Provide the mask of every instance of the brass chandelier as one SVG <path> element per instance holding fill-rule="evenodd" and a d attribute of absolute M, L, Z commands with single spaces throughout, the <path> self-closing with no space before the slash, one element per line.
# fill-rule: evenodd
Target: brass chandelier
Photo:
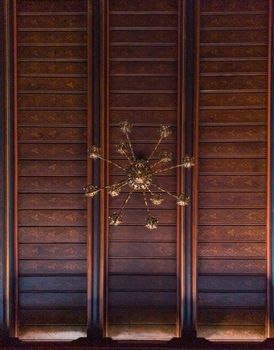
<path fill-rule="evenodd" d="M 171 135 L 171 127 L 168 125 L 161 125 L 159 132 L 159 139 L 150 155 L 147 159 L 142 158 L 140 159 L 136 158 L 129 135 L 132 130 L 132 124 L 126 121 L 120 123 L 120 129 L 127 139 L 116 146 L 117 152 L 125 157 L 129 163 L 127 168 L 125 168 L 115 162 L 104 158 L 101 154 L 100 148 L 94 145 L 88 148 L 88 155 L 92 160 L 100 159 L 111 164 L 125 172 L 125 180 L 100 188 L 91 184 L 85 187 L 85 195 L 92 198 L 98 193 L 103 190 L 107 190 L 108 194 L 112 197 L 116 197 L 120 195 L 122 189 L 127 186 L 129 188 L 129 192 L 124 201 L 120 209 L 109 216 L 109 221 L 110 225 L 120 225 L 123 221 L 123 211 L 134 192 L 142 193 L 147 215 L 145 227 L 151 230 L 157 228 L 159 219 L 151 215 L 150 209 L 148 203 L 148 197 L 153 205 L 157 206 L 161 205 L 164 200 L 163 194 L 167 194 L 176 200 L 177 205 L 182 206 L 189 205 L 190 197 L 183 193 L 176 195 L 166 190 L 160 185 L 154 182 L 154 175 L 166 172 L 166 171 L 180 167 L 188 169 L 194 166 L 194 159 L 186 154 L 181 164 L 168 166 L 162 166 L 172 161 L 172 153 L 166 150 L 159 153 L 159 160 L 154 162 L 151 160 L 162 141 Z"/>

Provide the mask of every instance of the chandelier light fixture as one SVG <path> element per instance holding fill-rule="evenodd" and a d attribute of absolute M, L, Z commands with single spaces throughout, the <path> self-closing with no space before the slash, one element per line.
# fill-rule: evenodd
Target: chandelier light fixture
<path fill-rule="evenodd" d="M 145 226 L 150 230 L 158 228 L 159 219 L 151 215 L 149 200 L 155 206 L 159 206 L 163 203 L 165 194 L 171 196 L 179 206 L 184 206 L 189 205 L 190 197 L 184 193 L 176 195 L 164 189 L 161 185 L 156 183 L 154 176 L 158 174 L 166 172 L 173 169 L 182 167 L 188 169 L 194 166 L 194 162 L 193 158 L 187 155 L 183 158 L 182 163 L 175 165 L 165 165 L 172 162 L 172 153 L 166 150 L 159 152 L 159 159 L 155 161 L 151 159 L 164 139 L 168 138 L 172 134 L 170 125 L 161 125 L 159 132 L 159 139 L 150 155 L 147 159 L 142 158 L 140 159 L 137 158 L 133 149 L 129 134 L 132 130 L 132 124 L 126 121 L 120 123 L 120 129 L 127 139 L 116 146 L 117 152 L 128 160 L 128 167 L 125 168 L 113 161 L 102 157 L 100 148 L 94 145 L 88 148 L 88 154 L 90 158 L 94 160 L 98 159 L 110 163 L 124 172 L 124 180 L 100 188 L 91 184 L 85 187 L 85 195 L 92 198 L 98 193 L 103 190 L 107 190 L 108 194 L 112 197 L 116 197 L 120 195 L 122 189 L 127 187 L 129 191 L 120 209 L 109 216 L 109 224 L 117 226 L 123 222 L 123 211 L 130 199 L 133 193 L 142 193 L 147 215 Z"/>

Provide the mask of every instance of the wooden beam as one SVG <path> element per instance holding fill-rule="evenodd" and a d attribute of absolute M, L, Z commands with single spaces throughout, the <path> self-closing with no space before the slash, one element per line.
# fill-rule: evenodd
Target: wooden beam
<path fill-rule="evenodd" d="M 273 304 L 273 271 L 274 251 L 272 226 L 274 215 L 272 210 L 273 204 L 273 195 L 272 197 L 274 183 L 273 168 L 274 164 L 272 155 L 274 146 L 274 131 L 273 127 L 274 117 L 274 111 L 273 106 L 274 98 L 273 91 L 274 83 L 272 71 L 273 71 L 273 63 L 274 51 L 273 40 L 274 36 L 273 19 L 273 1 L 269 0 L 269 9 L 268 54 L 268 106 L 267 129 L 267 170 L 268 168 L 267 175 L 267 298 L 266 321 L 266 338 L 274 338 L 274 324 L 273 319 L 274 315 L 273 310 L 274 305 Z"/>
<path fill-rule="evenodd" d="M 0 342 L 7 342 L 10 337 L 14 337 L 14 313 L 14 292 L 13 285 L 14 273 L 13 226 L 13 154 L 13 113 L 14 109 L 13 104 L 13 47 L 13 5 L 7 0 L 1 2 L 0 7 L 0 44 L 1 48 L 0 55 L 0 147 L 0 248 L 0 298 L 1 302 L 0 307 Z"/>
<path fill-rule="evenodd" d="M 87 89 L 88 93 L 87 127 L 87 143 L 88 147 L 93 144 L 93 116 L 96 105 L 93 100 L 94 93 L 93 88 L 95 85 L 95 77 L 93 74 L 94 67 L 93 52 L 95 45 L 94 30 L 95 32 L 94 21 L 94 13 L 96 2 L 88 0 L 88 7 L 87 17 L 88 31 L 87 35 L 88 47 L 88 78 L 87 82 L 88 84 Z M 92 336 L 93 330 L 94 314 L 93 312 L 96 307 L 93 303 L 94 300 L 93 295 L 94 292 L 93 287 L 94 286 L 93 279 L 94 276 L 93 271 L 93 231 L 93 201 L 88 200 L 87 203 L 87 282 L 87 337 Z M 87 183 L 93 183 L 93 166 L 92 161 L 88 156 L 87 161 Z"/>
<path fill-rule="evenodd" d="M 1 166 L 0 173 L 0 245 L 1 249 L 0 254 L 0 302 L 1 300 L 0 309 L 0 341 L 2 341 L 7 335 L 6 313 L 5 298 L 5 287 L 6 283 L 5 278 L 6 263 L 5 258 L 6 254 L 5 249 L 5 183 L 6 179 L 5 174 L 5 107 L 5 81 L 6 83 L 5 75 L 5 22 L 4 18 L 5 10 L 5 2 L 3 1 L 0 5 L 0 46 L 4 49 L 0 50 L 0 119 L 0 162 Z"/>
<path fill-rule="evenodd" d="M 196 300 L 195 295 L 195 253 L 193 223 L 193 211 L 195 208 L 196 200 L 195 196 L 196 192 L 192 190 L 193 186 L 196 186 L 195 177 L 193 181 L 191 170 L 186 172 L 185 181 L 186 191 L 188 194 L 192 194 L 192 201 L 190 205 L 186 207 L 185 214 L 185 227 L 184 250 L 185 257 L 184 262 L 184 287 L 183 326 L 181 335 L 183 339 L 191 339 L 196 337 L 195 313 L 194 313 Z M 185 108 L 185 154 L 192 155 L 194 150 L 193 143 L 197 138 L 197 134 L 193 140 L 194 106 L 194 34 L 195 36 L 194 30 L 198 31 L 199 27 L 194 29 L 195 17 L 195 1 L 190 0 L 186 0 L 185 16 L 186 24 L 186 33 L 185 52 L 187 53 L 185 56 L 185 88 L 185 99 L 186 103 Z"/>
<path fill-rule="evenodd" d="M 92 202 L 92 211 L 87 212 L 89 217 L 92 213 L 92 221 L 90 217 L 88 234 L 90 238 L 88 253 L 91 257 L 88 273 L 92 275 L 88 277 L 89 282 L 90 294 L 91 299 L 88 306 L 88 339 L 99 339 L 103 337 L 103 304 L 104 300 L 103 295 L 103 288 L 101 267 L 102 259 L 102 241 L 101 237 L 103 213 L 102 210 L 102 196 L 96 196 Z M 101 138 L 101 87 L 101 45 L 100 40 L 102 27 L 101 18 L 101 4 L 100 0 L 93 0 L 91 9 L 89 3 L 89 12 L 92 11 L 92 49 L 89 47 L 89 66 L 92 59 L 92 67 L 89 68 L 89 77 L 92 69 L 92 88 L 89 86 L 92 91 L 92 98 L 89 93 L 89 99 L 92 99 L 92 117 L 90 111 L 88 117 L 88 126 L 91 130 L 89 141 L 96 145 L 100 145 L 102 141 Z M 102 180 L 101 175 L 102 171 L 99 162 L 93 162 L 93 169 L 89 177 L 96 186 L 100 187 Z M 88 168 L 92 167 L 89 161 Z M 89 24 L 89 31 L 91 29 Z M 91 44 L 89 40 L 89 45 Z"/>

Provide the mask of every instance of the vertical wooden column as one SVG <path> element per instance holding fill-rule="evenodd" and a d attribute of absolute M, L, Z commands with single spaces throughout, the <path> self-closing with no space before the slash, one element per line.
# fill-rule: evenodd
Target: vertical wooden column
<path fill-rule="evenodd" d="M 0 309 L 0 341 L 5 341 L 10 337 L 14 337 L 14 308 L 13 287 L 12 283 L 13 277 L 13 232 L 12 228 L 13 222 L 12 208 L 13 204 L 13 113 L 13 103 L 12 99 L 13 89 L 13 71 L 12 73 L 13 61 L 12 53 L 13 49 L 13 18 L 14 14 L 12 4 L 8 1 L 2 1 L 0 5 L 0 21 L 1 25 L 0 32 L 0 44 L 1 48 L 0 61 L 1 66 L 0 73 L 0 84 L 1 88 L 0 101 L 0 159 L 0 240 L 0 245 L 1 249 L 0 254 L 0 298 L 1 302 Z"/>
<path fill-rule="evenodd" d="M 0 55 L 0 120 L 0 162 L 1 166 L 0 171 L 0 248 L 1 246 L 0 255 L 0 342 L 2 341 L 7 333 L 6 317 L 5 310 L 6 312 L 5 294 L 6 277 L 5 275 L 6 265 L 5 256 L 6 258 L 5 233 L 5 178 L 5 167 L 2 165 L 5 164 L 5 104 L 6 106 L 5 97 L 5 88 L 6 83 L 5 74 L 5 52 L 7 48 L 5 46 L 5 20 L 4 16 L 5 10 L 5 3 L 3 0 L 0 5 L 0 44 L 1 48 Z"/>
<path fill-rule="evenodd" d="M 273 78 L 274 64 L 274 44 L 273 46 L 274 35 L 273 16 L 274 6 L 273 1 L 269 0 L 269 12 L 268 51 L 268 134 L 268 160 L 267 164 L 268 168 L 268 176 L 267 185 L 268 189 L 267 208 L 267 247 L 268 245 L 267 252 L 268 257 L 267 270 L 268 275 L 267 290 L 267 318 L 266 316 L 267 327 L 266 336 L 270 338 L 274 338 L 274 305 L 273 301 L 274 285 L 273 275 L 274 269 L 274 246 L 273 223 L 274 223 L 273 206 L 274 171 L 273 173 L 274 163 L 273 159 L 274 151 L 274 110 L 273 106 L 274 100 L 274 82 Z"/>
<path fill-rule="evenodd" d="M 186 207 L 185 212 L 184 244 L 182 248 L 182 252 L 184 263 L 184 272 L 182 281 L 182 288 L 184 289 L 183 312 L 182 332 L 181 334 L 182 338 L 190 339 L 196 337 L 195 302 L 196 304 L 195 285 L 196 272 L 195 265 L 195 246 L 193 224 L 193 214 L 195 202 L 193 202 L 193 198 L 195 191 L 192 187 L 196 185 L 193 179 L 191 171 L 186 171 L 185 186 L 187 193 L 191 195 L 192 199 L 190 205 Z M 184 85 L 184 91 L 181 93 L 185 95 L 185 116 L 183 118 L 185 125 L 185 131 L 182 136 L 184 140 L 185 154 L 192 156 L 194 151 L 193 146 L 194 106 L 194 80 L 195 76 L 194 71 L 194 56 L 195 14 L 195 1 L 189 0 L 186 1 L 185 16 L 185 38 L 184 57 L 180 58 L 185 60 Z"/>
<path fill-rule="evenodd" d="M 89 228 L 90 241 L 88 254 L 90 259 L 89 278 L 90 298 L 88 308 L 89 308 L 88 325 L 88 339 L 93 340 L 102 338 L 104 334 L 104 306 L 105 302 L 104 297 L 104 253 L 105 249 L 104 228 L 104 196 L 100 195 L 95 197 L 89 204 L 92 209 L 88 216 L 90 230 Z M 89 11 L 90 18 L 89 35 L 91 35 L 91 40 L 89 40 L 89 50 L 90 54 L 89 61 L 90 67 L 89 72 L 90 84 L 92 84 L 92 96 L 89 96 L 89 104 L 92 116 L 88 118 L 90 137 L 89 144 L 94 144 L 101 147 L 102 138 L 101 136 L 105 129 L 101 127 L 102 122 L 104 119 L 102 104 L 103 88 L 102 78 L 103 64 L 103 56 L 101 41 L 103 35 L 103 3 L 99 0 L 94 0 L 89 2 Z M 92 170 L 89 177 L 93 184 L 100 187 L 104 181 L 100 161 L 94 162 L 89 161 L 88 168 Z"/>

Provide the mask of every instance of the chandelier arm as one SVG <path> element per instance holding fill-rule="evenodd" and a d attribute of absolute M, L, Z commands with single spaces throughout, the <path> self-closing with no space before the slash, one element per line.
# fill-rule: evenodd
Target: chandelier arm
<path fill-rule="evenodd" d="M 152 197 L 154 194 L 149 187 L 148 190 Z"/>
<path fill-rule="evenodd" d="M 153 164 L 151 165 L 151 169 L 155 168 L 155 167 L 163 162 L 163 160 L 161 159 L 159 160 Z"/>
<path fill-rule="evenodd" d="M 120 181 L 122 182 L 117 182 L 113 184 L 104 186 L 99 188 L 98 188 L 96 193 L 98 193 L 103 190 L 107 189 L 113 186 L 117 186 L 122 185 L 120 186 L 121 188 L 124 187 L 126 184 L 127 186 L 127 181 Z"/>
<path fill-rule="evenodd" d="M 141 192 L 143 193 L 144 202 L 147 210 L 148 215 L 150 215 L 150 210 L 148 204 L 148 203 L 145 191 Z"/>
<path fill-rule="evenodd" d="M 136 159 L 132 145 L 130 138 L 127 131 L 125 133 L 129 147 L 134 161 L 136 160 Z"/>
<path fill-rule="evenodd" d="M 127 170 L 115 162 L 112 161 L 101 156 L 98 157 L 98 158 L 110 164 L 111 164 L 124 171 L 125 171 Z"/>
<path fill-rule="evenodd" d="M 164 189 L 158 185 L 153 183 L 152 185 L 156 187 L 162 192 L 167 194 L 176 199 L 177 199 L 177 196 L 173 194 L 167 190 Z"/>
<path fill-rule="evenodd" d="M 161 135 L 158 141 L 150 155 L 147 160 L 148 161 L 150 160 L 158 148 L 161 143 L 163 139 L 163 138 Z"/>
<path fill-rule="evenodd" d="M 175 169 L 180 167 L 184 167 L 185 165 L 183 162 L 182 164 L 174 165 L 176 166 L 167 167 L 163 169 L 156 170 L 154 173 L 154 174 L 158 174 L 169 170 Z"/>
<path fill-rule="evenodd" d="M 127 185 L 127 180 L 122 180 L 124 181 L 117 182 L 113 184 L 106 187 L 107 188 L 114 186 L 120 186 L 118 187 L 122 188 Z"/>
<path fill-rule="evenodd" d="M 113 183 L 113 184 L 108 185 L 101 188 L 100 189 L 100 190 L 107 189 L 113 187 L 119 187 L 121 188 L 127 185 L 127 180 L 123 180 L 123 181 Z"/>
<path fill-rule="evenodd" d="M 123 204 L 118 213 L 120 214 L 118 215 L 121 215 L 124 209 L 128 202 L 131 197 L 133 191 L 130 191 L 128 195 L 124 201 Z"/>
<path fill-rule="evenodd" d="M 129 162 L 131 166 L 133 163 L 132 159 L 130 158 L 126 152 L 125 151 L 124 155 L 127 159 Z"/>

